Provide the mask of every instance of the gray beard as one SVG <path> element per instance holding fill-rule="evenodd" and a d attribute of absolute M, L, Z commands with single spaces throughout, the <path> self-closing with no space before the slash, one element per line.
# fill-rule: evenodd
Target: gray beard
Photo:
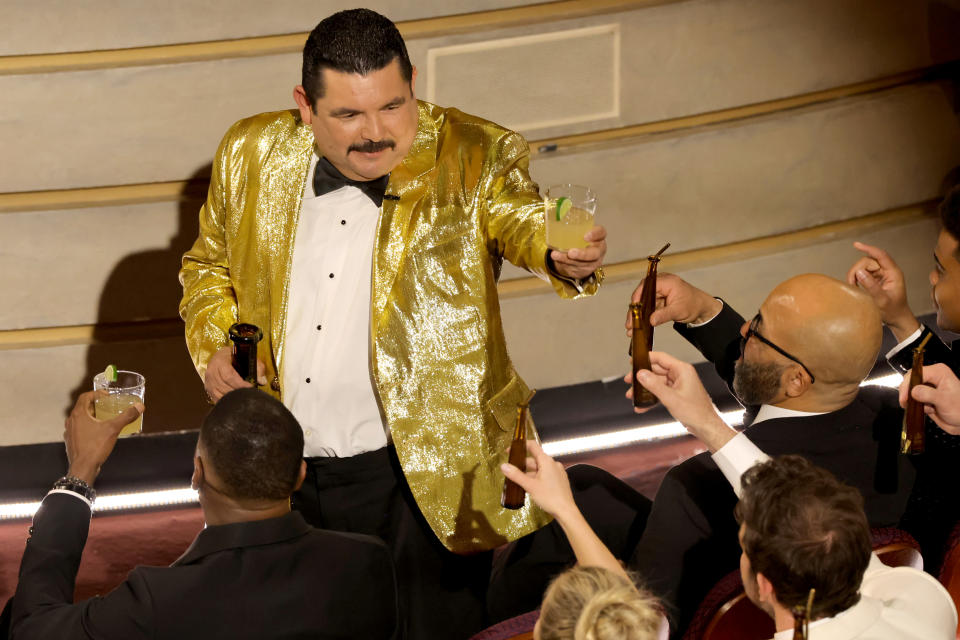
<path fill-rule="evenodd" d="M 786 367 L 772 363 L 759 364 L 746 362 L 742 358 L 735 366 L 733 389 L 735 394 L 742 404 L 746 406 L 755 406 L 769 403 L 779 392 L 781 375 Z"/>

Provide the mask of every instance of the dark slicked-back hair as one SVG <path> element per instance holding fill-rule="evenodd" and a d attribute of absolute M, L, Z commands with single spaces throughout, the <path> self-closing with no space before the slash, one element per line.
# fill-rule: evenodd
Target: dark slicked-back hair
<path fill-rule="evenodd" d="M 364 75 L 388 66 L 394 59 L 398 60 L 403 78 L 409 83 L 412 77 L 412 66 L 403 40 L 397 28 L 389 19 L 369 9 L 352 9 L 336 13 L 322 20 L 309 35 L 303 51 L 302 85 L 314 111 L 317 100 L 323 96 L 322 69 L 331 69 L 342 72 Z"/>
<path fill-rule="evenodd" d="M 236 499 L 285 499 L 292 493 L 299 475 L 304 445 L 302 429 L 296 419 L 281 402 L 258 390 L 247 388 L 232 391 L 222 397 L 205 418 L 200 429 L 200 443 L 224 486 L 216 487 Z"/>
<path fill-rule="evenodd" d="M 960 241 L 960 185 L 956 185 L 949 191 L 941 202 L 938 209 L 942 227 L 955 239 Z"/>
<path fill-rule="evenodd" d="M 859 587 L 870 558 L 872 547 L 869 527 L 863 508 L 863 498 L 857 490 L 840 482 L 830 473 L 799 456 L 782 456 L 753 467 L 744 474 L 742 480 L 742 497 L 735 510 L 737 521 L 744 525 L 741 545 L 754 573 L 761 573 L 773 584 L 779 603 L 790 610 L 805 606 L 811 588 L 816 589 L 810 620 L 835 615 L 858 603 Z"/>

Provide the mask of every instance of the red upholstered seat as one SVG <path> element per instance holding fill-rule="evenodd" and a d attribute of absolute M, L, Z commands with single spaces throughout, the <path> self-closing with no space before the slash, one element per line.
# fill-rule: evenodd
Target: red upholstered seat
<path fill-rule="evenodd" d="M 960 522 L 954 528 L 949 536 L 945 553 L 939 576 L 940 581 L 950 594 L 956 607 L 960 610 Z M 960 640 L 960 629 L 958 629 L 957 638 Z"/>
<path fill-rule="evenodd" d="M 538 609 L 500 622 L 488 628 L 473 636 L 470 640 L 532 640 L 534 627 L 539 617 L 540 611 Z"/>

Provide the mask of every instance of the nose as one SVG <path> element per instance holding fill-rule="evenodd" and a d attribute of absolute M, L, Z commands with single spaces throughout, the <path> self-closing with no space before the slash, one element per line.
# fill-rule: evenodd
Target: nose
<path fill-rule="evenodd" d="M 935 287 L 939 280 L 939 275 L 937 269 L 932 269 L 929 275 L 929 281 L 931 286 Z"/>
<path fill-rule="evenodd" d="M 745 322 L 741 325 L 740 330 L 740 334 L 742 338 L 746 339 L 749 328 L 749 322 Z"/>
<path fill-rule="evenodd" d="M 365 119 L 365 125 L 361 133 L 364 139 L 375 141 L 381 140 L 383 136 L 383 126 L 381 121 L 379 115 L 373 115 Z"/>

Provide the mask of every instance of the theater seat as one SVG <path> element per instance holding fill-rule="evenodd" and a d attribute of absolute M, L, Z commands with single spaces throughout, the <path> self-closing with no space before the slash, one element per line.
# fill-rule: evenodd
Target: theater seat
<path fill-rule="evenodd" d="M 908 566 L 922 571 L 924 566 L 920 547 L 916 540 L 908 532 L 893 527 L 871 528 L 873 549 L 883 563 L 890 567 Z"/>
<path fill-rule="evenodd" d="M 682 640 L 766 640 L 774 635 L 775 627 L 771 618 L 746 597 L 738 568 L 716 583 L 701 603 Z"/>
<path fill-rule="evenodd" d="M 960 522 L 954 528 L 949 536 L 939 576 L 940 581 L 950 594 L 956 607 L 960 610 Z M 957 638 L 960 640 L 960 629 L 958 629 Z"/>
<path fill-rule="evenodd" d="M 774 635 L 775 627 L 771 618 L 749 600 L 744 592 L 739 570 L 735 570 L 719 581 L 704 598 L 682 640 L 766 640 Z M 909 566 L 922 570 L 923 562 L 918 543 L 910 534 L 895 527 L 871 528 L 873 550 L 887 566 Z M 955 579 L 960 594 L 960 566 Z M 956 551 L 957 561 L 960 562 L 960 551 Z"/>
<path fill-rule="evenodd" d="M 540 614 L 539 609 L 500 622 L 471 637 L 470 640 L 533 640 L 533 629 Z M 656 640 L 669 640 L 669 624 L 665 616 L 661 614 L 661 623 Z"/>
<path fill-rule="evenodd" d="M 534 627 L 541 611 L 537 609 L 502 621 L 472 636 L 470 640 L 532 640 Z"/>

